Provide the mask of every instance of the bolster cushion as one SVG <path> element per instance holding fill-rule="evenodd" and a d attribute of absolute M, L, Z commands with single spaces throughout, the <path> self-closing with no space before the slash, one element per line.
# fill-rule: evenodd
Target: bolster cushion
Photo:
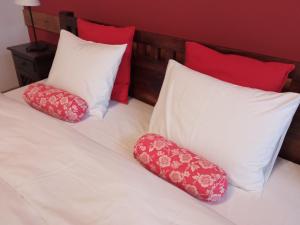
<path fill-rule="evenodd" d="M 153 134 L 146 134 L 138 140 L 134 148 L 134 157 L 148 170 L 180 188 L 198 199 L 210 202 L 219 200 L 225 193 L 227 188 L 227 177 L 224 170 L 200 156 L 195 154 L 184 148 L 179 147 L 174 142 L 170 141 L 159 135 Z"/>
<path fill-rule="evenodd" d="M 29 105 L 38 110 L 49 115 L 64 121 L 71 122 L 78 122 L 82 120 L 85 115 L 87 111 L 88 107 L 87 103 L 81 98 L 66 91 L 50 86 L 40 83 L 36 83 L 29 86 L 25 91 L 23 95 L 24 99 Z"/>

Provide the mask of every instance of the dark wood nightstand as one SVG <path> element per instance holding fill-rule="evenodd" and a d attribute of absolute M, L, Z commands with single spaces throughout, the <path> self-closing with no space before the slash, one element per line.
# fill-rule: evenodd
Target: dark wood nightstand
<path fill-rule="evenodd" d="M 27 85 L 34 82 L 47 78 L 52 65 L 56 50 L 56 46 L 49 43 L 45 43 L 50 47 L 47 50 L 39 52 L 27 52 L 26 49 L 30 44 L 28 43 L 20 45 L 16 46 L 6 48 L 11 51 L 12 54 L 19 83 L 20 87 L 21 86 Z M 46 42 L 41 42 L 44 43 Z"/>

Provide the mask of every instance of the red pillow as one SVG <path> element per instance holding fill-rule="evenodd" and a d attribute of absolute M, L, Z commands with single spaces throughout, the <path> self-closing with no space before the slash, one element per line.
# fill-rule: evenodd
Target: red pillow
<path fill-rule="evenodd" d="M 128 95 L 130 80 L 131 57 L 132 53 L 132 45 L 135 28 L 134 26 L 128 27 L 119 28 L 111 26 L 106 26 L 93 23 L 81 19 L 77 19 L 78 32 L 78 36 L 83 39 L 90 41 L 107 44 L 128 44 L 124 54 L 119 68 L 111 95 L 111 99 L 115 100 L 119 102 L 127 104 L 128 102 Z"/>
<path fill-rule="evenodd" d="M 79 97 L 62 90 L 40 83 L 36 83 L 29 86 L 25 91 L 23 95 L 24 99 L 29 105 L 38 110 L 49 115 L 62 120 L 69 122 L 78 122 L 83 119 L 87 111 L 88 107 L 87 103 Z"/>
<path fill-rule="evenodd" d="M 201 200 L 209 201 L 210 202 L 219 200 L 225 193 L 228 183 L 226 173 L 220 168 L 214 164 L 186 149 L 180 147 L 161 136 L 154 134 L 146 134 L 138 140 L 134 148 L 134 156 L 145 168 L 195 197 Z"/>
<path fill-rule="evenodd" d="M 223 54 L 206 47 L 197 43 L 191 42 L 186 42 L 185 65 L 190 68 L 197 71 L 214 77 L 218 79 L 238 85 L 270 91 L 280 92 L 284 86 L 289 74 L 295 67 L 294 65 L 275 62 L 264 62 L 250 58 L 237 55 L 227 54 Z"/>

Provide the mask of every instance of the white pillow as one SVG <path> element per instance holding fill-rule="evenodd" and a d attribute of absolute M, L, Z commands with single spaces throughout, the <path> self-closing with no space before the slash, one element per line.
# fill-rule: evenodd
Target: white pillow
<path fill-rule="evenodd" d="M 90 114 L 104 116 L 108 106 L 112 90 L 118 69 L 123 55 L 127 45 L 109 45 L 82 40 L 68 31 L 61 30 L 60 37 L 55 57 L 49 76 L 47 83 L 58 88 L 63 89 L 81 97 L 88 103 Z"/>
<path fill-rule="evenodd" d="M 211 77 L 192 70 L 170 59 L 161 93 L 152 115 L 149 131 L 163 136 L 174 141 L 179 145 L 187 148 L 215 163 L 221 167 L 227 172 L 231 184 L 247 190 L 261 190 L 266 179 L 272 169 L 286 132 L 300 101 L 299 93 L 277 93 L 237 86 Z"/>

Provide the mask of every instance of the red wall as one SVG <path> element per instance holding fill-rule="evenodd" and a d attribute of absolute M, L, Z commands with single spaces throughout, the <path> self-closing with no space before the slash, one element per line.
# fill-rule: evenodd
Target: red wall
<path fill-rule="evenodd" d="M 85 18 L 118 25 L 123 25 L 134 24 L 139 29 L 155 32 L 168 34 L 218 45 L 252 51 L 300 61 L 300 0 L 155 0 L 62 0 L 41 0 L 42 5 L 34 10 L 52 14 L 56 14 L 61 10 L 70 10 L 75 11 L 76 15 Z M 43 32 L 39 32 L 40 38 L 52 41 L 56 41 L 57 37 Z"/>

